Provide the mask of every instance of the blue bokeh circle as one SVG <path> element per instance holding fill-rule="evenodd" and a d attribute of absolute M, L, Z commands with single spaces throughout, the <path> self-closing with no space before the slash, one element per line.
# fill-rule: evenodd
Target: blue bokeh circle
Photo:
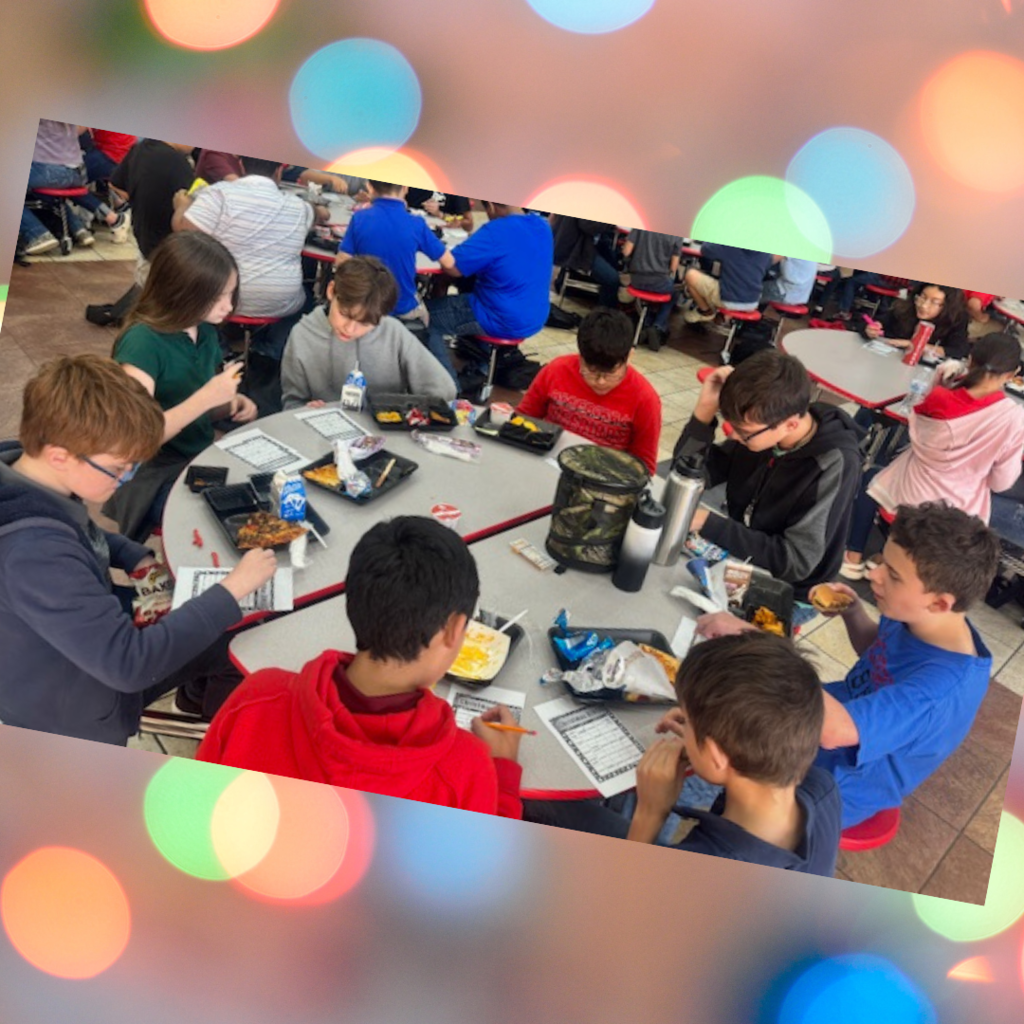
<path fill-rule="evenodd" d="M 415 71 L 400 51 L 383 41 L 365 38 L 353 38 L 334 42 L 313 53 L 302 65 L 292 80 L 289 92 L 289 105 L 293 126 L 304 147 L 325 160 L 334 160 L 348 153 L 370 147 L 397 149 L 409 139 L 417 127 L 422 109 L 422 91 Z"/>
<path fill-rule="evenodd" d="M 638 20 L 646 14 L 653 5 L 654 0 L 527 0 L 530 6 L 543 18 L 555 26 L 568 31 L 584 34 L 601 34 L 619 30 Z"/>

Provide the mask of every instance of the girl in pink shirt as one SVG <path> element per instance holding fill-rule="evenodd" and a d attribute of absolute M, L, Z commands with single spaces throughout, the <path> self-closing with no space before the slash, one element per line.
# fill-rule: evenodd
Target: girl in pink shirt
<path fill-rule="evenodd" d="M 871 479 L 865 479 L 856 503 L 842 576 L 856 579 L 865 577 L 863 554 L 878 507 L 893 514 L 900 505 L 914 506 L 943 498 L 955 507 L 989 522 L 992 492 L 1007 491 L 1021 475 L 1024 452 L 1024 406 L 1004 394 L 1004 386 L 1020 369 L 1021 351 L 1017 339 L 1002 333 L 986 335 L 975 343 L 965 371 L 962 364 L 945 364 L 936 372 L 936 383 L 931 392 L 912 410 L 909 419 L 910 446 Z"/>

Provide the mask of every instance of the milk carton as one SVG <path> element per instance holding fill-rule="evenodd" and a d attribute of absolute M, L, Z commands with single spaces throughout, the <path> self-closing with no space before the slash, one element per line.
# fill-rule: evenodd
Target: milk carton
<path fill-rule="evenodd" d="M 271 491 L 273 510 L 281 519 L 292 522 L 300 522 L 306 519 L 306 495 L 304 483 L 300 475 L 287 473 L 283 470 L 279 470 L 274 476 L 271 485 Z"/>

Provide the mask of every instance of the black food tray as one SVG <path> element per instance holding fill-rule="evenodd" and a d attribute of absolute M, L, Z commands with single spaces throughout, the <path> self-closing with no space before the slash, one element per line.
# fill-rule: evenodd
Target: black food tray
<path fill-rule="evenodd" d="M 211 487 L 225 486 L 228 475 L 228 469 L 224 467 L 201 466 L 193 464 L 186 471 L 186 484 L 193 493 L 199 493 L 205 489 Z"/>
<path fill-rule="evenodd" d="M 631 641 L 636 644 L 645 644 L 671 656 L 675 657 L 668 640 L 661 632 L 647 629 L 607 628 L 574 625 L 569 627 L 569 632 L 595 632 L 601 640 L 609 638 L 616 642 Z M 563 680 L 563 684 L 573 697 L 583 703 L 618 703 L 626 705 L 667 704 L 675 703 L 668 701 L 639 700 L 633 701 L 623 699 L 621 690 L 607 688 L 586 693 L 581 693 Z M 575 667 L 567 661 L 552 641 L 563 634 L 559 627 L 551 627 L 548 631 L 548 636 L 552 643 L 552 648 L 560 668 L 565 672 Z"/>
<path fill-rule="evenodd" d="M 270 483 L 274 474 L 259 474 L 250 478 L 250 482 L 203 489 L 201 493 L 231 544 L 238 550 L 237 538 L 239 530 L 253 513 L 261 511 L 267 512 L 271 511 Z M 307 501 L 306 520 L 323 536 L 330 532 L 330 527 Z"/>
<path fill-rule="evenodd" d="M 343 485 L 331 487 L 303 476 L 305 483 L 319 488 L 356 504 L 366 504 L 387 493 L 399 484 L 419 468 L 419 463 L 382 449 L 374 455 L 364 460 L 356 461 L 356 466 L 367 474 L 373 485 L 393 457 L 397 461 L 380 488 L 373 486 L 367 494 L 354 498 L 345 492 Z M 329 454 L 303 468 L 302 472 L 335 462 L 333 454 Z"/>
<path fill-rule="evenodd" d="M 479 416 L 474 424 L 474 430 L 480 435 L 538 454 L 546 454 L 554 448 L 563 432 L 561 427 L 533 417 L 523 417 L 539 427 L 537 434 L 507 423 L 500 426 L 494 426 L 491 422 L 491 416 L 489 408 Z"/>
<path fill-rule="evenodd" d="M 516 623 L 507 630 L 510 640 L 510 644 L 506 660 L 490 680 L 473 680 L 448 672 L 446 678 L 452 681 L 467 686 L 482 689 L 492 684 L 503 672 L 517 646 L 525 634 L 523 628 Z M 509 620 L 498 615 L 495 619 L 496 625 L 492 628 L 499 629 Z"/>
<path fill-rule="evenodd" d="M 787 637 L 791 638 L 794 606 L 794 592 L 791 584 L 754 572 L 743 599 L 742 608 L 746 621 L 752 621 L 758 607 L 766 607 L 781 620 Z"/>
<path fill-rule="evenodd" d="M 451 431 L 457 424 L 456 414 L 442 398 L 420 395 L 372 394 L 368 395 L 368 402 L 375 426 L 381 430 L 410 431 L 416 429 L 428 431 Z M 450 423 L 441 423 L 431 419 L 428 425 L 413 426 L 406 422 L 405 417 L 414 407 L 422 410 L 428 414 L 433 411 L 449 419 Z M 381 422 L 377 418 L 378 412 L 398 412 L 402 417 L 402 421 L 395 423 Z"/>

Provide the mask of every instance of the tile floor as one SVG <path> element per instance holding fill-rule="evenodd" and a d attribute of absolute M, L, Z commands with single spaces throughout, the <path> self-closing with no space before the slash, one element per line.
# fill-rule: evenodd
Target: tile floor
<path fill-rule="evenodd" d="M 1011 604 L 999 612 L 982 605 L 971 617 L 994 655 L 994 680 L 971 733 L 959 751 L 905 803 L 900 833 L 887 847 L 866 853 L 840 854 L 838 878 L 977 903 L 984 900 L 1024 688 L 1024 630 L 1020 626 L 1021 609 Z M 85 304 L 114 301 L 131 284 L 134 243 L 114 245 L 102 231 L 94 248 L 32 261 L 31 267 L 14 266 L 0 340 L 0 438 L 16 436 L 23 384 L 39 365 L 58 354 L 88 351 L 108 354 L 115 329 L 95 327 L 84 320 Z M 635 352 L 635 364 L 651 381 L 663 399 L 663 432 L 659 458 L 669 458 L 674 441 L 693 408 L 699 388 L 695 374 L 702 365 L 716 364 L 722 337 L 692 330 L 675 317 L 669 344 L 656 354 L 643 347 Z M 799 643 L 814 658 L 823 681 L 839 679 L 856 660 L 840 622 L 818 619 L 805 626 Z M 546 328 L 523 345 L 524 353 L 541 361 L 576 351 L 573 333 Z M 182 740 L 164 740 L 169 753 L 191 757 L 196 744 Z M 585 313 L 589 298 L 569 295 L 565 307 Z M 153 737 L 146 736 L 132 745 L 157 750 Z M 495 396 L 515 400 L 516 393 Z"/>

